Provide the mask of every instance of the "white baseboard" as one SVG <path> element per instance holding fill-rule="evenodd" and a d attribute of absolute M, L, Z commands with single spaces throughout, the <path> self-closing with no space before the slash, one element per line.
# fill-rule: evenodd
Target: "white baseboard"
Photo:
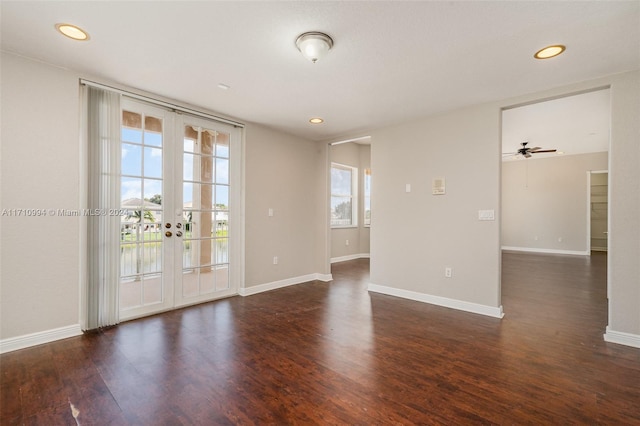
<path fill-rule="evenodd" d="M 320 281 L 326 282 L 333 281 L 332 274 L 321 274 L 317 273 L 316 276 L 317 276 L 316 279 Z"/>
<path fill-rule="evenodd" d="M 604 340 L 607 342 L 619 344 L 633 347 L 640 348 L 640 335 L 633 334 L 624 332 L 612 331 L 607 325 L 606 332 L 604 335 Z"/>
<path fill-rule="evenodd" d="M 332 258 L 330 259 L 330 263 L 337 263 L 352 260 L 363 258 L 370 258 L 370 254 L 368 253 L 363 253 L 359 254 L 356 254 L 343 256 Z"/>
<path fill-rule="evenodd" d="M 79 324 L 75 324 L 73 325 L 44 331 L 0 340 L 0 354 L 26 348 L 59 340 L 82 335 L 82 331 Z"/>
<path fill-rule="evenodd" d="M 332 280 L 332 274 L 324 274 L 314 273 L 306 275 L 272 282 L 249 287 L 239 289 L 238 294 L 241 296 L 248 296 L 260 293 L 285 287 L 299 284 L 317 280 L 320 281 L 327 282 Z"/>
<path fill-rule="evenodd" d="M 574 255 L 588 256 L 590 253 L 587 251 L 560 250 L 556 249 L 532 248 L 522 247 L 502 246 L 501 248 L 502 250 L 515 251 L 537 253 L 551 254 Z"/>
<path fill-rule="evenodd" d="M 373 284 L 369 284 L 368 290 L 374 292 L 403 298 L 421 302 L 483 315 L 498 318 L 502 318 L 504 315 L 502 307 L 494 307 L 453 299 L 405 290 Z"/>

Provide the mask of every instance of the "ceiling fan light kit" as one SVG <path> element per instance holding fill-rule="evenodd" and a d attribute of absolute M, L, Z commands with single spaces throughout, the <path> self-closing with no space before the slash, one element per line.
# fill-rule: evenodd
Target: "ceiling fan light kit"
<path fill-rule="evenodd" d="M 504 153 L 503 156 L 514 156 L 521 155 L 525 158 L 529 158 L 533 155 L 530 154 L 548 153 L 552 153 L 558 151 L 555 149 L 543 149 L 540 147 L 532 147 L 534 148 L 527 147 L 528 141 L 521 143 L 522 148 L 518 149 L 515 153 Z"/>

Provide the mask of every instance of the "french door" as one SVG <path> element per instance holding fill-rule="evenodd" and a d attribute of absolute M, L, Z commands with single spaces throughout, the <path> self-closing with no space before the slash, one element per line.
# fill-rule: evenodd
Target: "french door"
<path fill-rule="evenodd" d="M 237 293 L 237 284 L 240 238 L 236 234 L 239 205 L 239 176 L 240 134 L 237 128 L 226 124 L 178 113 L 123 97 L 121 104 L 121 201 L 119 307 L 122 320 L 148 315 L 181 306 L 208 301 Z"/>

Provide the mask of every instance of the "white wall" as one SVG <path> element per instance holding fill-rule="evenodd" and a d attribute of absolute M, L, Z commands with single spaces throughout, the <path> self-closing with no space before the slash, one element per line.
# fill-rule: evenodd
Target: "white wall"
<path fill-rule="evenodd" d="M 365 255 L 369 255 L 370 250 L 369 243 L 369 227 L 364 227 L 364 216 L 363 212 L 364 202 L 364 169 L 370 167 L 371 150 L 369 145 L 353 143 L 346 143 L 335 145 L 330 147 L 330 157 L 332 162 L 354 167 L 358 169 L 358 181 L 357 226 L 346 228 L 331 228 L 331 260 L 336 260 L 356 258 Z M 350 245 L 345 245 L 348 239 Z"/>
<path fill-rule="evenodd" d="M 609 340 L 634 344 L 640 348 L 640 118 L 640 72 L 636 72 L 615 76 L 610 79 L 612 86 L 612 123 L 610 159 L 609 163 L 610 221 L 608 277 L 609 281 L 609 320 L 607 336 Z M 631 342 L 624 339 L 631 336 Z"/>
<path fill-rule="evenodd" d="M 506 249 L 588 255 L 588 207 L 587 203 L 589 190 L 587 172 L 593 170 L 606 170 L 608 166 L 608 157 L 607 152 L 551 157 L 546 158 L 506 161 L 502 162 L 502 246 Z"/>
<path fill-rule="evenodd" d="M 2 53 L 1 62 L 1 101 L 2 105 L 1 144 L 1 209 L 77 209 L 79 205 L 79 93 L 77 76 L 70 72 Z M 69 326 L 77 325 L 79 317 L 79 262 L 79 217 L 56 217 L 49 214 L 41 217 L 13 216 L 1 215 L 2 233 L 0 238 L 2 263 L 1 278 L 1 294 L 0 339 Z"/>
<path fill-rule="evenodd" d="M 499 140 L 500 130 L 500 108 L 496 105 L 484 105 L 453 112 L 372 132 L 372 168 L 375 178 L 372 188 L 373 215 L 371 231 L 371 280 L 374 290 L 408 297 L 496 316 L 500 316 L 500 256 L 499 221 L 478 221 L 478 210 L 494 210 L 497 218 L 499 212 L 500 162 Z M 432 180 L 437 177 L 445 177 L 446 195 L 432 195 Z M 445 267 L 452 267 L 453 277 L 445 278 Z M 411 184 L 411 192 L 405 192 L 405 184 Z"/>
<path fill-rule="evenodd" d="M 327 262 L 324 247 L 326 243 L 326 193 L 316 190 L 326 182 L 327 172 L 324 166 L 328 147 L 324 144 L 309 141 L 280 133 L 266 127 L 249 123 L 246 128 L 246 150 L 245 165 L 246 175 L 245 286 L 250 287 L 317 273 L 324 274 L 328 272 L 317 260 L 322 259 Z M 273 259 L 278 256 L 278 265 L 273 265 Z M 268 210 L 273 208 L 273 216 L 269 217 Z"/>

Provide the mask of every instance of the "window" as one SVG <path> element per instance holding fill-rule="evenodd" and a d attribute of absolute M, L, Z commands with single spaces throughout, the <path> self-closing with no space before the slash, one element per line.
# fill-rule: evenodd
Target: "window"
<path fill-rule="evenodd" d="M 364 209 L 363 207 L 364 212 L 363 217 L 364 215 L 364 226 L 367 227 L 371 225 L 371 169 L 368 168 L 364 170 Z"/>
<path fill-rule="evenodd" d="M 331 168 L 331 227 L 349 227 L 356 226 L 357 222 L 355 212 L 357 212 L 357 168 L 334 163 L 332 163 Z"/>

